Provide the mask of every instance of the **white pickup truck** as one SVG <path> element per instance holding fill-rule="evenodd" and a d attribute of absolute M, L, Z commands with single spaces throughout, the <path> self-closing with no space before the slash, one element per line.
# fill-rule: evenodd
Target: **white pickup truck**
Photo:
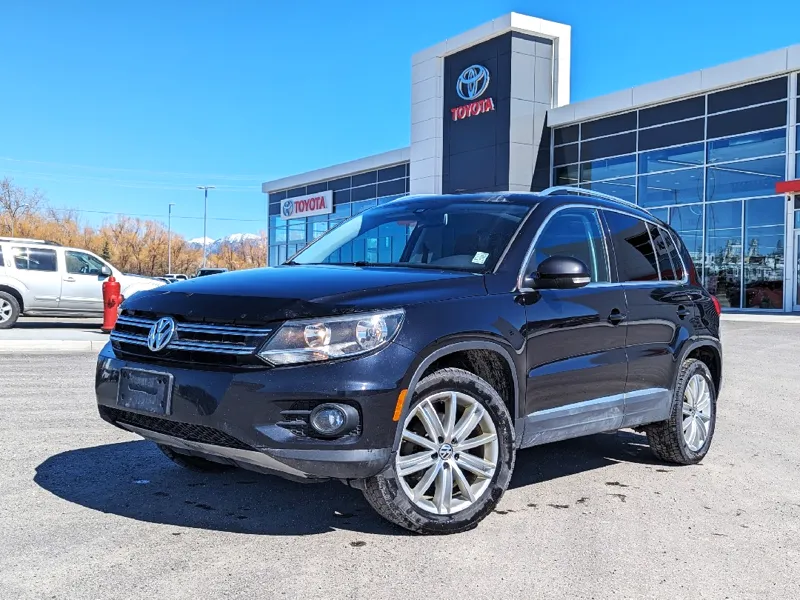
<path fill-rule="evenodd" d="M 124 274 L 101 258 L 86 250 L 64 247 L 52 242 L 19 238 L 0 238 L 0 330 L 12 327 L 21 315 L 54 316 L 100 316 L 103 312 L 102 283 L 112 275 L 120 283 L 122 298 L 127 298 L 137 292 L 154 288 L 165 284 L 157 279 Z"/>

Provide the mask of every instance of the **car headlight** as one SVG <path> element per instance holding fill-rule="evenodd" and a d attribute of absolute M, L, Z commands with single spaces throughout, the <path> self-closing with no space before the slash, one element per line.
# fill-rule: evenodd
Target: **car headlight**
<path fill-rule="evenodd" d="M 401 326 L 404 318 L 404 311 L 400 309 L 383 312 L 365 313 L 335 317 L 289 321 L 282 325 L 258 353 L 262 360 L 276 366 L 322 361 L 359 355 L 387 345 L 395 337 Z"/>

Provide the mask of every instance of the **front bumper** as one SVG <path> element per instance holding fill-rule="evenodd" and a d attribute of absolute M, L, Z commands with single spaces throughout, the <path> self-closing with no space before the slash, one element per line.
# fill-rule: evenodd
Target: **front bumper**
<path fill-rule="evenodd" d="M 407 384 L 407 371 L 416 356 L 411 351 L 394 342 L 377 353 L 350 360 L 290 367 L 230 371 L 193 368 L 189 365 L 128 360 L 116 355 L 109 344 L 99 354 L 96 377 L 96 395 L 100 414 L 108 422 L 184 453 L 299 480 L 329 479 L 361 479 L 375 475 L 383 469 L 390 459 L 397 425 L 392 419 L 399 393 Z M 116 393 L 122 368 L 142 369 L 172 374 L 173 380 L 170 414 L 156 415 L 118 406 Z M 286 425 L 285 411 L 325 402 L 342 402 L 357 407 L 361 426 L 352 434 L 333 440 L 320 439 Z"/>

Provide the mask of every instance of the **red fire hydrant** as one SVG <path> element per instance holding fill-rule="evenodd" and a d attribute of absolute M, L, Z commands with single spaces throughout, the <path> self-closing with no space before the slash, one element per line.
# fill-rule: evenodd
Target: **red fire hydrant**
<path fill-rule="evenodd" d="M 102 327 L 102 331 L 108 333 L 113 329 L 117 321 L 119 306 L 122 302 L 121 289 L 120 283 L 111 275 L 107 280 L 103 282 L 102 289 L 104 309 L 104 318 Z"/>

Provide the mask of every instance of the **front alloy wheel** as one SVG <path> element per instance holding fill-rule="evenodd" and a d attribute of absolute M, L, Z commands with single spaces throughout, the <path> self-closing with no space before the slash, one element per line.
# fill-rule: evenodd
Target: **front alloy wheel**
<path fill-rule="evenodd" d="M 419 383 L 410 407 L 403 422 L 399 446 L 393 460 L 381 473 L 364 482 L 364 495 L 381 516 L 409 530 L 427 534 L 457 533 L 475 527 L 498 503 L 509 483 L 515 458 L 513 423 L 503 399 L 487 382 L 474 374 L 460 369 L 446 368 L 427 376 Z"/>
<path fill-rule="evenodd" d="M 400 451 L 396 455 L 395 468 L 401 488 L 419 509 L 439 514 L 452 514 L 467 508 L 479 499 L 487 490 L 497 467 L 499 452 L 497 431 L 490 414 L 475 398 L 462 392 L 451 391 L 434 394 L 415 406 L 405 420 Z"/>

